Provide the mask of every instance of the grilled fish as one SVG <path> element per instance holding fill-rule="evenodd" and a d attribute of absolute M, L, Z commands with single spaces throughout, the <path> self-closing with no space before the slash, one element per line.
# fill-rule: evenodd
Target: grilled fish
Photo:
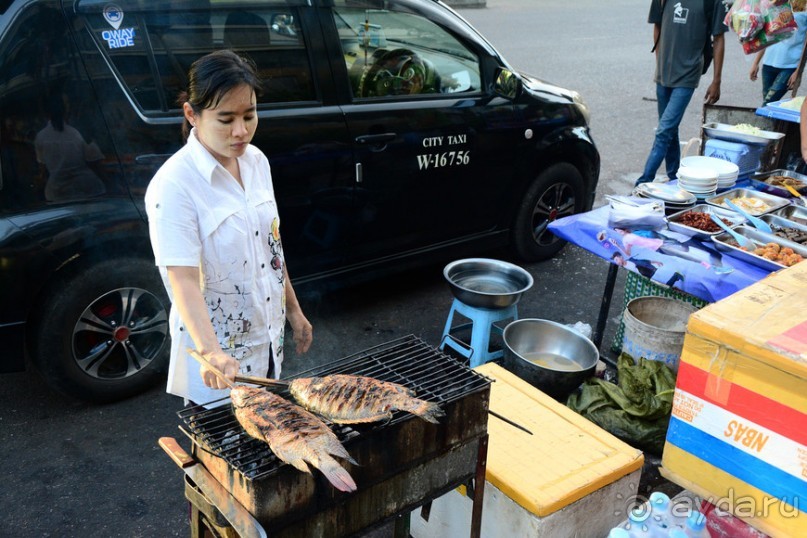
<path fill-rule="evenodd" d="M 351 476 L 331 455 L 339 457 L 356 464 L 336 436 L 323 421 L 299 406 L 273 393 L 257 388 L 238 386 L 231 390 L 231 398 L 236 418 L 250 436 L 267 443 L 276 456 L 282 461 L 291 465 L 303 472 L 311 473 L 306 461 L 321 471 L 335 488 L 341 491 L 354 491 L 358 488 Z"/>
<path fill-rule="evenodd" d="M 321 377 L 298 378 L 292 381 L 289 386 L 290 393 L 300 405 L 332 422 L 346 424 L 365 423 L 391 419 L 393 411 L 400 410 L 414 414 L 432 423 L 438 423 L 437 418 L 445 415 L 436 403 L 431 403 L 414 397 L 414 391 L 396 383 L 380 381 L 369 377 L 337 374 Z"/>

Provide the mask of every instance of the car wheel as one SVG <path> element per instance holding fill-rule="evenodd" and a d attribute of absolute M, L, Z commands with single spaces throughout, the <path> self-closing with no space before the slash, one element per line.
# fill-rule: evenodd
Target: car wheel
<path fill-rule="evenodd" d="M 151 386 L 166 369 L 169 349 L 168 313 L 169 303 L 158 273 L 153 264 L 140 259 L 120 259 L 102 262 L 72 277 L 56 283 L 42 308 L 34 333 L 32 361 L 51 386 L 61 392 L 80 399 L 97 402 L 107 402 L 129 397 Z"/>
<path fill-rule="evenodd" d="M 530 262 L 543 260 L 553 257 L 565 245 L 565 241 L 553 234 L 548 228 L 549 223 L 557 219 L 583 211 L 585 195 L 583 178 L 577 168 L 567 163 L 559 163 L 551 166 L 542 172 L 529 186 L 518 206 L 512 230 L 512 246 L 515 253 L 520 259 Z"/>

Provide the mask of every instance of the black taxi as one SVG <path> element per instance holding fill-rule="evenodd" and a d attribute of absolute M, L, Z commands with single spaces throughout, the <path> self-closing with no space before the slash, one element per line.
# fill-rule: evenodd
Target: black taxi
<path fill-rule="evenodd" d="M 227 47 L 254 59 L 266 84 L 258 103 L 259 127 L 253 142 L 269 157 L 283 225 L 284 246 L 294 283 L 361 277 L 509 245 L 520 260 L 535 261 L 553 256 L 564 244 L 546 229 L 552 219 L 591 208 L 599 174 L 599 156 L 588 129 L 588 109 L 578 94 L 515 71 L 488 41 L 446 4 L 431 0 L 173 0 L 11 0 L 0 1 L 0 350 L 0 371 L 20 370 L 28 357 L 55 389 L 87 400 L 106 401 L 129 396 L 151 383 L 167 365 L 168 303 L 150 252 L 143 196 L 154 171 L 182 145 L 180 95 L 192 61 L 213 50 Z"/>

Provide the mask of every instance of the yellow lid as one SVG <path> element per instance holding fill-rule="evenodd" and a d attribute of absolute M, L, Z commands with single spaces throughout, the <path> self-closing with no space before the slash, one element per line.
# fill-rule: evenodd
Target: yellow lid
<path fill-rule="evenodd" d="M 491 415 L 488 421 L 489 441 L 486 476 L 488 481 L 522 507 L 537 516 L 544 517 L 642 467 L 644 459 L 641 451 L 628 445 L 493 362 L 479 366 L 476 370 L 494 380 L 491 386 L 490 409 L 531 431 L 531 435 Z"/>

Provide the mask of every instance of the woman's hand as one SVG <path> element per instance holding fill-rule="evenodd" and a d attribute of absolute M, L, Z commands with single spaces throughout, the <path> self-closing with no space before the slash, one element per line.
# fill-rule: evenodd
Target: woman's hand
<path fill-rule="evenodd" d="M 311 324 L 304 315 L 300 309 L 295 312 L 287 312 L 287 318 L 291 326 L 293 333 L 293 338 L 296 345 L 296 353 L 302 353 L 308 352 L 313 339 L 313 328 Z"/>
<path fill-rule="evenodd" d="M 751 68 L 750 72 L 749 73 L 749 77 L 751 81 L 756 81 L 758 77 L 758 74 L 759 68 L 757 63 L 754 63 Z"/>
<path fill-rule="evenodd" d="M 215 352 L 205 353 L 203 355 L 210 365 L 218 370 L 232 385 L 235 381 L 235 376 L 239 370 L 238 362 L 232 357 L 224 352 L 220 350 Z M 229 385 L 217 375 L 206 365 L 200 366 L 200 374 L 205 385 L 213 389 L 224 389 L 229 388 Z"/>

